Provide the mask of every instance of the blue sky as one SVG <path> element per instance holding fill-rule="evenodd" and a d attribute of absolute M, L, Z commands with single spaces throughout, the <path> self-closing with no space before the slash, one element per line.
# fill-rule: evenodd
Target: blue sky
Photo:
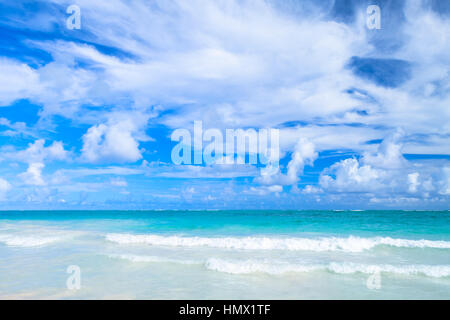
<path fill-rule="evenodd" d="M 229 1 L 1 1 L 0 11 L 0 208 L 7 209 L 410 209 L 450 209 L 450 3 L 443 1 L 279 1 L 273 0 Z M 169 137 L 177 127 L 192 130 L 194 121 L 202 121 L 205 128 L 231 129 L 244 128 L 276 128 L 280 130 L 280 169 L 266 176 L 259 165 L 174 165 L 169 154 L 176 144 Z M 68 30 L 66 9 L 74 3 L 81 9 L 81 29 Z M 374 4 L 381 8 L 381 29 L 367 29 L 367 6 Z"/>

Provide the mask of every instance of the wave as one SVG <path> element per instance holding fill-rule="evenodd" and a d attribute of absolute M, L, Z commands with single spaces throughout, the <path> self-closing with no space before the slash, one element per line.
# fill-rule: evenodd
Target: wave
<path fill-rule="evenodd" d="M 44 246 L 61 240 L 61 237 L 47 236 L 46 237 L 40 236 L 24 236 L 10 235 L 0 234 L 0 242 L 6 244 L 7 246 L 18 247 L 33 247 Z"/>
<path fill-rule="evenodd" d="M 236 274 L 264 273 L 274 275 L 278 275 L 288 273 L 303 273 L 317 271 L 326 271 L 338 274 L 347 274 L 362 273 L 366 274 L 385 273 L 404 275 L 425 275 L 423 276 L 438 278 L 450 276 L 450 265 L 411 265 L 397 266 L 384 264 L 380 265 L 368 265 L 353 263 L 334 263 L 318 265 L 280 263 L 278 264 L 248 260 L 249 261 L 230 261 L 214 258 L 210 258 L 205 264 L 207 269 L 225 273 Z"/>
<path fill-rule="evenodd" d="M 249 260 L 245 261 L 231 261 L 220 259 L 215 258 L 211 258 L 206 261 L 205 266 L 207 269 L 225 273 L 236 274 L 265 273 L 275 275 L 286 273 L 294 272 L 299 273 L 316 271 L 324 269 L 324 266 L 318 265 L 283 264 L 274 264 L 265 262 L 261 262 Z"/>
<path fill-rule="evenodd" d="M 372 274 L 379 272 L 383 272 L 387 273 L 409 275 L 425 275 L 425 276 L 438 278 L 450 276 L 450 265 L 409 265 L 397 266 L 385 264 L 381 265 L 367 265 L 351 263 L 331 263 L 327 268 L 328 270 L 336 273 L 345 274 L 359 273 Z"/>
<path fill-rule="evenodd" d="M 377 246 L 384 245 L 395 247 L 412 248 L 429 248 L 450 249 L 450 241 L 415 240 L 403 239 L 396 239 L 388 237 L 382 237 L 364 238 L 352 236 L 346 238 L 330 237 L 314 239 L 306 238 L 285 238 L 263 237 L 191 237 L 148 235 L 120 234 L 107 234 L 105 238 L 109 241 L 121 244 L 145 244 L 159 246 L 195 247 L 201 246 L 230 249 L 257 250 L 284 250 L 297 251 L 297 250 L 322 252 L 323 251 L 333 251 L 360 252 L 365 250 L 369 250 Z"/>
<path fill-rule="evenodd" d="M 209 258 L 204 263 L 200 261 L 184 260 L 155 256 L 124 254 L 109 254 L 107 257 L 127 260 L 133 262 L 170 263 L 189 265 L 204 265 L 206 269 L 219 272 L 231 274 L 242 274 L 263 273 L 273 275 L 280 275 L 288 273 L 306 273 L 318 271 L 325 271 L 338 274 L 352 274 L 361 273 L 365 274 L 386 273 L 401 275 L 420 275 L 437 278 L 450 277 L 450 265 L 401 265 L 397 266 L 386 264 L 373 265 L 345 262 L 340 263 L 334 262 L 327 264 L 302 264 L 252 260 L 241 261 L 216 258 Z"/>
<path fill-rule="evenodd" d="M 127 260 L 133 262 L 163 262 L 182 264 L 201 264 L 201 262 L 199 262 L 188 260 L 182 260 L 167 258 L 155 256 L 142 255 L 122 254 L 110 254 L 106 255 L 110 258 L 113 258 Z"/>

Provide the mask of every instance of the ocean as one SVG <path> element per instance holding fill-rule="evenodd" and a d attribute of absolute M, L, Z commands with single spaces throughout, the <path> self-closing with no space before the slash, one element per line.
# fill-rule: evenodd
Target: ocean
<path fill-rule="evenodd" d="M 0 299 L 450 299 L 450 211 L 210 211 L 0 211 Z"/>

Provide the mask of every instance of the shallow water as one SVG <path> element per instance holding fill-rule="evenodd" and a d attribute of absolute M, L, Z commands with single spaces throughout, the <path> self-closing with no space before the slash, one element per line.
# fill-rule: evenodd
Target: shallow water
<path fill-rule="evenodd" d="M 34 211 L 0 212 L 0 298 L 58 298 L 183 299 L 450 299 L 450 212 L 400 211 Z M 66 271 L 70 265 L 79 266 L 81 289 L 69 290 L 65 284 L 70 275 Z"/>

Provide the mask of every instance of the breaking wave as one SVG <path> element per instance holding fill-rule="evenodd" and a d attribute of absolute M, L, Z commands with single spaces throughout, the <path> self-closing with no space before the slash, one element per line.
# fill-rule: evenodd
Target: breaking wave
<path fill-rule="evenodd" d="M 155 256 L 142 255 L 122 254 L 109 254 L 108 257 L 113 258 L 127 260 L 133 262 L 166 262 L 170 263 L 187 264 L 201 264 L 201 262 L 199 262 L 188 260 L 182 260 L 167 258 Z"/>
<path fill-rule="evenodd" d="M 346 238 L 332 237 L 327 237 L 314 239 L 306 238 L 286 238 L 264 237 L 191 237 L 148 235 L 118 234 L 106 234 L 106 240 L 122 244 L 145 244 L 159 246 L 195 247 L 201 246 L 230 249 L 257 250 L 287 250 L 294 251 L 298 250 L 319 252 L 328 251 L 361 252 L 382 245 L 406 248 L 427 248 L 450 249 L 450 241 L 396 239 L 388 237 L 382 237 L 364 238 L 352 236 Z"/>
<path fill-rule="evenodd" d="M 6 244 L 7 246 L 18 247 L 35 247 L 44 246 L 61 240 L 61 237 L 48 236 L 42 237 L 44 236 L 26 236 L 10 235 L 0 234 L 0 242 Z"/>
<path fill-rule="evenodd" d="M 171 263 L 186 265 L 204 265 L 206 269 L 219 272 L 231 274 L 242 274 L 263 273 L 273 275 L 280 275 L 288 273 L 305 273 L 319 271 L 324 271 L 339 274 L 352 274 L 361 273 L 365 274 L 386 273 L 401 275 L 419 275 L 436 278 L 450 277 L 450 265 L 398 265 L 398 266 L 386 264 L 363 264 L 347 262 L 333 262 L 326 264 L 306 264 L 274 262 L 270 261 L 247 260 L 243 261 L 233 260 L 228 260 L 217 258 L 208 258 L 206 262 L 175 259 L 163 257 L 143 255 L 121 254 L 108 254 L 109 258 L 123 259 L 132 262 Z"/>
<path fill-rule="evenodd" d="M 301 273 L 317 271 L 327 271 L 339 274 L 352 274 L 356 273 L 373 274 L 378 272 L 405 275 L 425 275 L 423 276 L 438 278 L 450 276 L 450 265 L 411 265 L 397 266 L 385 264 L 375 265 L 368 265 L 353 263 L 334 263 L 319 265 L 281 263 L 275 264 L 271 263 L 254 261 L 250 260 L 246 261 L 230 261 L 214 258 L 210 258 L 205 264 L 207 269 L 225 273 L 236 274 L 264 273 L 273 275 L 277 275 L 287 273 Z"/>

